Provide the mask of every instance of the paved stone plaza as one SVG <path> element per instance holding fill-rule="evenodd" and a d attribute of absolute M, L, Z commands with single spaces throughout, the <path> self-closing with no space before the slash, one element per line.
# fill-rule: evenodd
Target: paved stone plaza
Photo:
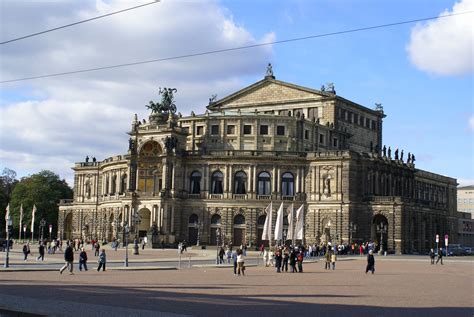
<path fill-rule="evenodd" d="M 133 270 L 125 271 L 111 270 L 99 273 L 94 270 L 80 273 L 75 265 L 75 275 L 61 274 L 56 271 L 24 271 L 0 272 L 0 316 L 15 316 L 7 311 L 19 311 L 43 315 L 82 316 L 98 315 L 103 316 L 172 316 L 177 315 L 212 316 L 416 316 L 472 316 L 474 312 L 473 279 L 474 262 L 467 258 L 449 258 L 444 265 L 431 265 L 426 257 L 405 256 L 376 257 L 376 271 L 374 275 L 364 273 L 365 257 L 340 257 L 335 271 L 325 271 L 323 261 L 305 264 L 304 274 L 275 273 L 273 269 L 261 267 L 248 267 L 245 277 L 234 277 L 230 268 L 200 267 L 178 270 Z M 148 255 L 143 254 L 142 261 L 150 259 L 154 251 L 149 251 Z M 90 256 L 90 270 L 96 267 L 94 257 Z M 177 254 L 170 250 L 161 252 L 163 256 L 169 252 L 170 257 Z M 212 256 L 211 250 L 195 257 Z M 112 251 L 108 251 L 113 259 Z"/>

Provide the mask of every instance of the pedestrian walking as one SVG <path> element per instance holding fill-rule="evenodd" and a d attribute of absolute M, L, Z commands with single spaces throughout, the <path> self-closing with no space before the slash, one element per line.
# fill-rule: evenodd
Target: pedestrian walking
<path fill-rule="evenodd" d="M 443 252 L 442 248 L 439 248 L 438 255 L 438 257 L 436 261 L 436 263 L 437 265 L 439 261 L 441 261 L 441 265 L 443 265 Z"/>
<path fill-rule="evenodd" d="M 370 270 L 374 275 L 375 267 L 375 259 L 373 254 L 373 250 L 369 250 L 369 252 L 367 256 L 367 260 L 366 275 Z"/>
<path fill-rule="evenodd" d="M 44 261 L 45 250 L 45 246 L 44 246 L 43 242 L 41 242 L 38 248 L 39 254 L 39 255 L 36 260 L 39 261 L 41 258 L 41 261 Z"/>
<path fill-rule="evenodd" d="M 97 271 L 100 271 L 101 267 L 102 268 L 104 272 L 106 268 L 106 256 L 105 249 L 102 249 L 99 255 L 99 257 L 98 261 L 99 265 L 97 269 Z"/>
<path fill-rule="evenodd" d="M 245 274 L 245 261 L 243 253 L 241 249 L 238 249 L 237 252 L 237 273 L 239 277 L 241 273 L 243 277 Z"/>
<path fill-rule="evenodd" d="M 73 272 L 73 269 L 74 253 L 72 246 L 68 243 L 64 253 L 65 264 L 64 265 L 60 270 L 60 275 L 65 269 L 69 268 L 70 273 L 72 276 Z"/>
<path fill-rule="evenodd" d="M 331 262 L 331 257 L 332 251 L 330 247 L 328 247 L 326 248 L 325 259 L 325 268 L 326 270 L 330 270 Z"/>
<path fill-rule="evenodd" d="M 331 259 L 332 269 L 335 270 L 336 260 L 336 255 L 334 251 L 331 255 Z"/>
<path fill-rule="evenodd" d="M 298 272 L 301 273 L 303 272 L 303 264 L 304 256 L 304 252 L 302 249 L 298 254 L 296 260 L 297 258 Z"/>
<path fill-rule="evenodd" d="M 234 251 L 236 250 L 232 251 L 231 256 L 233 263 L 234 276 L 238 275 L 237 274 L 237 262 L 238 256 L 236 251 Z"/>
<path fill-rule="evenodd" d="M 87 254 L 84 247 L 82 247 L 81 250 L 79 257 L 79 270 L 82 271 L 82 267 L 84 267 L 85 272 L 86 271 L 88 270 L 87 265 Z"/>
<path fill-rule="evenodd" d="M 264 255 L 265 247 L 263 243 L 262 243 L 259 249 L 260 251 L 260 256 L 263 256 Z"/>
<path fill-rule="evenodd" d="M 95 246 L 95 251 L 94 256 L 98 256 L 99 254 L 100 248 L 100 244 L 98 241 L 96 242 L 94 248 Z"/>
<path fill-rule="evenodd" d="M 24 261 L 27 261 L 28 256 L 30 253 L 30 247 L 29 243 L 25 243 L 27 244 L 24 244 L 23 248 L 22 252 L 23 250 L 24 257 Z"/>
<path fill-rule="evenodd" d="M 275 253 L 275 262 L 276 272 L 279 273 L 281 272 L 282 261 L 282 257 L 281 250 L 278 248 Z"/>
<path fill-rule="evenodd" d="M 435 253 L 433 249 L 433 247 L 430 251 L 429 255 L 430 257 L 431 264 L 434 264 L 435 262 Z"/>
<path fill-rule="evenodd" d="M 297 272 L 296 265 L 296 256 L 297 258 L 296 250 L 292 250 L 292 251 L 289 256 L 289 260 L 291 269 L 291 273 L 293 273 Z"/>
<path fill-rule="evenodd" d="M 289 250 L 287 246 L 286 245 L 283 251 L 283 258 L 282 267 L 282 271 L 287 272 L 288 272 L 288 268 L 289 254 Z"/>

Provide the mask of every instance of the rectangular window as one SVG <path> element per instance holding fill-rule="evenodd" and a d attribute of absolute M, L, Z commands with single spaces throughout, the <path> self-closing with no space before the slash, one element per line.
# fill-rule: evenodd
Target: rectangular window
<path fill-rule="evenodd" d="M 361 116 L 359 118 L 359 125 L 362 126 L 364 125 L 364 118 L 365 117 Z"/>
<path fill-rule="evenodd" d="M 338 141 L 337 138 L 334 138 L 333 141 L 333 145 L 336 149 L 338 145 Z"/>
<path fill-rule="evenodd" d="M 309 108 L 308 111 L 308 119 L 318 118 L 318 109 L 317 107 L 315 108 Z"/>
<path fill-rule="evenodd" d="M 203 135 L 204 131 L 204 126 L 197 126 L 196 129 L 196 135 Z"/>
<path fill-rule="evenodd" d="M 261 125 L 260 128 L 260 134 L 263 135 L 268 135 L 268 125 Z"/>
<path fill-rule="evenodd" d="M 277 135 L 282 136 L 286 135 L 285 134 L 285 126 L 277 126 Z"/>
<path fill-rule="evenodd" d="M 227 134 L 230 135 L 234 135 L 235 133 L 235 125 L 227 125 Z"/>
<path fill-rule="evenodd" d="M 366 128 L 370 128 L 370 119 L 368 118 L 366 118 L 366 120 L 365 124 Z"/>
<path fill-rule="evenodd" d="M 219 125 L 212 125 L 211 128 L 211 135 L 218 135 L 219 133 Z"/>
<path fill-rule="evenodd" d="M 324 134 L 320 134 L 319 137 L 319 143 L 324 144 Z"/>
<path fill-rule="evenodd" d="M 372 127 L 371 125 L 372 130 L 376 130 L 376 122 L 373 120 L 371 120 L 371 123 Z"/>
<path fill-rule="evenodd" d="M 308 140 L 309 138 L 309 130 L 305 130 L 305 139 Z"/>
<path fill-rule="evenodd" d="M 250 125 L 244 125 L 243 132 L 244 135 L 247 135 L 252 134 L 252 126 Z"/>
<path fill-rule="evenodd" d="M 356 124 L 358 124 L 359 120 L 358 114 L 354 113 L 354 118 L 353 122 Z"/>
<path fill-rule="evenodd" d="M 353 113 L 351 112 L 349 112 L 348 120 L 351 124 L 353 121 Z"/>

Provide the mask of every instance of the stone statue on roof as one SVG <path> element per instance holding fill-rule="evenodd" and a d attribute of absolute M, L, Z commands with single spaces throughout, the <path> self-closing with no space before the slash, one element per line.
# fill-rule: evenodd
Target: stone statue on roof
<path fill-rule="evenodd" d="M 148 106 L 147 104 L 146 106 L 147 108 L 152 110 L 152 114 L 175 114 L 177 109 L 176 110 L 176 106 L 174 102 L 174 95 L 177 91 L 177 89 L 175 88 L 163 88 L 163 90 L 160 86 L 159 91 L 159 93 L 162 97 L 161 103 L 157 102 L 150 101 Z"/>
<path fill-rule="evenodd" d="M 266 77 L 274 77 L 274 76 L 271 63 L 268 63 L 267 69 L 266 72 Z"/>

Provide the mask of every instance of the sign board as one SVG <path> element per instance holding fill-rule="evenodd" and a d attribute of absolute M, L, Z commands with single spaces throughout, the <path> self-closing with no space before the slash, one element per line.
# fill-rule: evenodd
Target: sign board
<path fill-rule="evenodd" d="M 439 243 L 439 234 L 436 234 L 436 243 Z"/>
<path fill-rule="evenodd" d="M 448 234 L 445 234 L 445 238 L 444 236 L 445 240 L 445 244 L 447 247 L 448 243 L 448 238 L 449 238 Z"/>

